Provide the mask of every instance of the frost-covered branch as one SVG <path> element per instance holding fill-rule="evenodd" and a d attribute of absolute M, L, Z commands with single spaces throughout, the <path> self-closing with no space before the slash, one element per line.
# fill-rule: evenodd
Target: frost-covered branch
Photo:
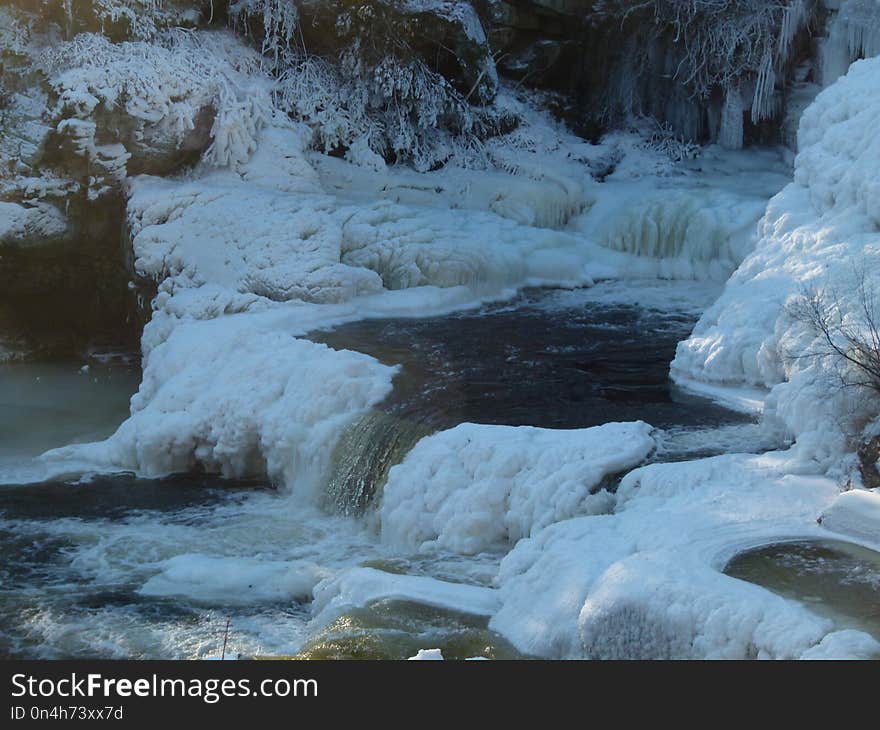
<path fill-rule="evenodd" d="M 844 387 L 866 388 L 880 393 L 880 303 L 874 287 L 864 270 L 857 271 L 854 295 L 847 298 L 853 306 L 847 307 L 843 298 L 834 289 L 808 289 L 788 305 L 788 313 L 792 319 L 805 325 L 814 338 L 813 342 L 804 352 L 789 354 L 790 358 L 805 358 L 830 361 Z"/>

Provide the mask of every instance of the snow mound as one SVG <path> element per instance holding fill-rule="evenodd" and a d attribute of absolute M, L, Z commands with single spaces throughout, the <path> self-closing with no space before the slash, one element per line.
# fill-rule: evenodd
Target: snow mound
<path fill-rule="evenodd" d="M 438 660 L 442 661 L 444 658 L 440 649 L 419 649 L 416 655 L 407 658 L 410 660 L 419 661 L 432 660 Z"/>
<path fill-rule="evenodd" d="M 857 411 L 851 399 L 828 383 L 835 365 L 791 355 L 810 351 L 812 335 L 789 315 L 787 304 L 808 288 L 829 289 L 841 296 L 842 317 L 858 310 L 858 272 L 863 271 L 870 287 L 880 271 L 880 186 L 876 174 L 880 161 L 880 140 L 875 132 L 880 119 L 880 58 L 853 63 L 848 74 L 818 95 L 801 119 L 794 181 L 772 199 L 758 228 L 758 245 L 729 280 L 721 297 L 701 318 L 689 339 L 679 345 L 671 370 L 674 379 L 775 388 L 768 400 L 768 410 L 781 419 L 798 438 L 812 438 L 819 450 L 839 450 L 839 426 L 833 421 L 839 415 L 847 419 Z"/>
<path fill-rule="evenodd" d="M 594 514 L 610 510 L 614 499 L 607 491 L 599 491 L 604 478 L 639 464 L 653 449 L 652 427 L 642 422 L 630 423 L 612 423 L 588 429 L 565 430 L 473 424 L 467 423 L 420 440 L 401 464 L 391 468 L 380 508 L 383 541 L 402 547 L 424 550 L 435 547 L 471 554 L 512 543 L 548 525 L 581 514 Z"/>
<path fill-rule="evenodd" d="M 394 369 L 355 352 L 338 352 L 275 329 L 261 318 L 244 314 L 209 320 L 183 322 L 172 328 L 166 339 L 147 352 L 141 388 L 132 399 L 131 415 L 106 442 L 64 447 L 47 453 L 43 459 L 58 463 L 87 461 L 109 471 L 133 469 L 149 477 L 189 471 L 198 467 L 228 477 L 265 476 L 300 493 L 312 495 L 328 466 L 335 440 L 348 423 L 388 394 Z"/>
<path fill-rule="evenodd" d="M 865 490 L 852 490 L 841 494 L 821 515 L 821 524 L 826 528 L 834 532 L 848 535 L 858 540 L 874 543 L 880 543 L 880 494 Z"/>
<path fill-rule="evenodd" d="M 696 461 L 645 466 L 626 475 L 619 489 L 615 514 L 580 517 L 554 524 L 519 542 L 503 561 L 498 577 L 502 607 L 489 623 L 523 652 L 545 657 L 668 658 L 798 658 L 818 646 L 834 630 L 831 621 L 812 614 L 806 607 L 720 572 L 728 560 L 739 550 L 785 538 L 822 535 L 815 517 L 838 495 L 838 487 L 829 479 L 797 474 L 797 459 L 786 452 L 760 455 L 731 455 Z M 850 645 L 829 640 L 824 647 L 846 655 Z M 862 633 L 861 645 L 874 641 Z"/>
<path fill-rule="evenodd" d="M 807 660 L 839 660 L 843 659 L 852 660 L 876 660 L 880 655 L 880 643 L 863 632 L 855 630 L 841 630 L 829 634 L 816 646 L 806 651 L 800 658 Z"/>

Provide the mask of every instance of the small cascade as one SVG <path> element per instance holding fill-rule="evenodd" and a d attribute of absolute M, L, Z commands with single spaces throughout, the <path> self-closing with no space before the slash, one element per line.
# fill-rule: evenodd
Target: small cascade
<path fill-rule="evenodd" d="M 670 278 L 725 279 L 735 268 L 743 256 L 734 243 L 742 224 L 738 217 L 718 214 L 725 209 L 723 202 L 708 200 L 705 192 L 669 191 L 665 195 L 648 197 L 632 204 L 610 216 L 600 230 L 599 243 L 604 247 L 659 262 L 661 276 Z"/>
<path fill-rule="evenodd" d="M 785 110 L 781 126 L 781 135 L 783 144 L 793 152 L 797 152 L 797 134 L 801 116 L 803 112 L 812 102 L 821 90 L 821 86 L 814 81 L 814 61 L 809 61 L 800 65 L 795 69 L 792 82 L 787 92 Z"/>
<path fill-rule="evenodd" d="M 342 434 L 332 455 L 332 470 L 324 494 L 324 508 L 331 512 L 350 516 L 362 514 L 376 494 L 380 492 L 387 479 L 390 468 L 401 461 L 421 438 L 430 434 L 432 430 L 424 424 L 374 408 L 354 423 Z"/>

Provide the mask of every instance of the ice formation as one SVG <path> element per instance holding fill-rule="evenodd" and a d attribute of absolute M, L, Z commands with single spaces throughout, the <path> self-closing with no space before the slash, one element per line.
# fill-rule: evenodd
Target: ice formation
<path fill-rule="evenodd" d="M 416 655 L 407 658 L 410 660 L 419 660 L 423 661 L 428 660 L 443 660 L 442 650 L 438 649 L 419 649 Z"/>
<path fill-rule="evenodd" d="M 644 658 L 796 658 L 836 646 L 843 656 L 859 653 L 880 656 L 880 643 L 863 632 L 853 632 L 844 643 L 830 621 L 816 616 L 801 604 L 787 600 L 754 585 L 723 575 L 720 571 L 736 551 L 767 542 L 823 534 L 815 518 L 840 492 L 833 480 L 798 473 L 795 459 L 784 452 L 760 456 L 734 455 L 690 462 L 650 465 L 629 473 L 621 484 L 614 514 L 581 517 L 559 522 L 518 543 L 502 563 L 498 578 L 502 606 L 489 623 L 523 651 L 545 657 Z"/>
<path fill-rule="evenodd" d="M 880 55 L 880 3 L 876 0 L 843 0 L 829 20 L 826 37 L 821 42 L 818 63 L 822 85 L 828 86 L 846 73 L 851 63 L 860 58 L 869 58 Z"/>
<path fill-rule="evenodd" d="M 639 423 L 612 423 L 593 428 L 569 431 L 538 428 L 464 424 L 421 440 L 400 464 L 391 468 L 380 510 L 383 540 L 404 548 L 428 549 L 433 546 L 464 553 L 476 553 L 513 543 L 551 524 L 581 514 L 606 512 L 614 500 L 602 487 L 603 479 L 639 464 L 654 447 L 650 425 Z"/>
<path fill-rule="evenodd" d="M 852 420 L 866 415 L 858 394 L 839 388 L 835 362 L 820 358 L 792 357 L 792 352 L 809 353 L 814 334 L 792 314 L 788 305 L 810 287 L 837 293 L 843 318 L 857 315 L 860 271 L 871 281 L 877 265 L 880 210 L 876 172 L 880 156 L 880 141 L 874 131 L 880 114 L 880 59 L 856 61 L 847 75 L 821 93 L 803 115 L 799 132 L 800 153 L 796 159 L 794 181 L 771 200 L 758 228 L 759 242 L 726 285 L 722 296 L 703 316 L 689 339 L 680 344 L 672 368 L 673 377 L 719 384 L 732 384 L 774 388 L 767 402 L 768 410 L 802 440 L 813 439 L 817 461 L 839 456 L 845 448 L 844 433 Z"/>

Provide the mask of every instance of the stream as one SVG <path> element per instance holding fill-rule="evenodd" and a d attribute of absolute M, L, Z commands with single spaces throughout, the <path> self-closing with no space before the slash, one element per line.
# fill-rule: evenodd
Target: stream
<path fill-rule="evenodd" d="M 401 601 L 386 601 L 348 612 L 326 626 L 313 623 L 308 595 L 315 581 L 348 567 L 363 566 L 477 585 L 491 585 L 502 554 L 488 553 L 465 557 L 453 554 L 399 555 L 379 541 L 371 514 L 388 472 L 420 437 L 465 421 L 578 429 L 615 420 L 644 420 L 660 429 L 654 460 L 676 460 L 732 451 L 760 451 L 780 446 L 749 417 L 674 388 L 667 376 L 676 343 L 688 334 L 701 311 L 718 293 L 714 285 L 652 281 L 634 283 L 606 282 L 585 290 L 526 290 L 510 301 L 444 317 L 361 321 L 309 336 L 332 347 L 358 350 L 402 367 L 390 396 L 342 434 L 322 505 L 306 505 L 262 482 L 233 482 L 206 475 L 180 475 L 152 481 L 131 475 L 95 476 L 73 482 L 25 484 L 40 451 L 68 442 L 107 437 L 125 416 L 127 398 L 137 387 L 139 372 L 132 357 L 105 358 L 100 362 L 9 365 L 0 368 L 0 422 L 5 430 L 0 457 L 0 601 L 0 655 L 43 658 L 84 657 L 192 658 L 219 655 L 227 619 L 231 620 L 228 655 L 375 658 L 404 658 L 425 647 L 441 647 L 446 657 L 516 657 L 515 649 L 488 629 L 486 619 Z"/>

